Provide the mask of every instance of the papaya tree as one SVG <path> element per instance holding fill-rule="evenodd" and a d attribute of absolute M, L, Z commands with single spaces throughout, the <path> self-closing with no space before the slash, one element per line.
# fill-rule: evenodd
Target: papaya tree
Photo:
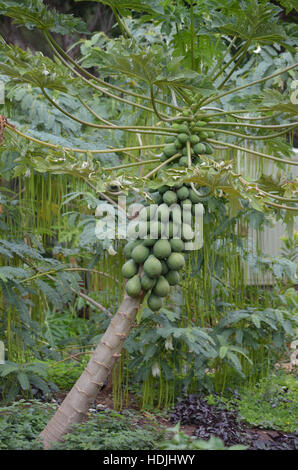
<path fill-rule="evenodd" d="M 44 6 L 41 0 L 29 0 L 20 2 L 0 2 L 0 13 L 9 17 L 17 24 L 41 30 L 53 54 L 51 58 L 25 51 L 1 41 L 1 51 L 6 58 L 1 64 L 1 73 L 15 83 L 25 83 L 40 89 L 42 96 L 65 116 L 95 131 L 102 130 L 136 136 L 139 144 L 108 148 L 64 146 L 50 138 L 42 140 L 13 124 L 8 116 L 1 116 L 0 128 L 2 145 L 13 146 L 19 137 L 30 144 L 30 153 L 22 169 L 25 173 L 28 166 L 40 172 L 72 175 L 88 184 L 100 197 L 113 205 L 119 217 L 128 215 L 115 196 L 131 193 L 147 201 L 136 214 L 124 250 L 127 260 L 121 271 L 126 281 L 126 294 L 84 371 L 40 436 L 45 448 L 50 448 L 53 442 L 61 440 L 73 424 L 81 421 L 110 373 L 145 299 L 151 310 L 158 312 L 171 287 L 178 284 L 190 243 L 199 235 L 191 228 L 203 201 L 210 194 L 228 201 L 233 212 L 247 204 L 263 213 L 293 214 L 296 210 L 298 182 L 287 176 L 286 169 L 298 163 L 292 159 L 291 137 L 296 128 L 297 104 L 289 87 L 298 65 L 293 41 L 279 22 L 280 7 L 261 0 L 212 2 L 191 0 L 170 2 L 135 0 L 131 2 L 108 0 L 96 0 L 110 7 L 117 22 L 120 36 L 117 48 L 109 47 L 109 40 L 99 38 L 98 43 L 86 40 L 81 42 L 89 50 L 83 61 L 77 60 L 60 46 L 56 35 L 71 32 L 89 34 L 82 22 L 70 15 L 62 15 Z M 95 101 L 104 96 L 120 105 L 132 108 L 136 114 L 135 122 L 122 125 L 109 121 L 89 105 L 88 97 L 91 93 Z M 285 177 L 278 180 L 262 177 L 258 179 L 249 178 L 238 171 L 237 159 L 249 155 L 252 159 L 272 162 Z M 258 62 L 257 50 L 270 45 L 275 51 L 286 51 L 288 63 L 264 74 Z M 150 45 L 138 34 L 130 15 L 131 10 L 142 19 L 137 25 L 157 25 L 160 32 L 159 43 Z M 90 115 L 89 121 L 73 115 L 59 99 L 59 92 L 78 98 Z M 113 166 L 102 166 L 99 156 L 111 154 L 129 157 L 129 162 Z M 150 115 L 150 123 L 142 123 L 142 114 Z M 260 75 L 251 81 L 251 74 L 257 68 Z M 139 170 L 136 174 L 128 172 L 134 168 Z"/>

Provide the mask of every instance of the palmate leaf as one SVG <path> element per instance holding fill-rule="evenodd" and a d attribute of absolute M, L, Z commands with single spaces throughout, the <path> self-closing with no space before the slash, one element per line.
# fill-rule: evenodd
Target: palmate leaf
<path fill-rule="evenodd" d="M 120 52 L 114 52 L 110 50 L 106 52 L 98 48 L 93 48 L 88 57 L 89 62 L 91 60 L 98 65 L 100 70 L 106 72 L 110 75 L 115 74 L 119 74 L 131 77 L 135 80 L 144 81 L 148 84 L 163 88 L 169 87 L 174 88 L 184 88 L 196 92 L 200 91 L 203 96 L 209 96 L 214 90 L 214 86 L 211 79 L 208 76 L 200 74 L 194 71 L 185 69 L 181 63 L 181 57 L 169 60 L 163 46 L 157 46 L 153 49 L 149 50 L 139 49 L 135 51 L 130 50 L 127 43 L 126 48 L 122 47 Z"/>
<path fill-rule="evenodd" d="M 262 107 L 266 107 L 267 111 L 275 111 L 290 114 L 294 117 L 298 115 L 298 104 L 294 102 L 297 94 L 294 89 L 293 96 L 286 95 L 282 94 L 278 91 L 273 89 L 267 89 L 260 93 L 260 98 L 262 99 L 261 104 Z"/>
<path fill-rule="evenodd" d="M 193 93 L 200 93 L 201 96 L 208 97 L 214 93 L 215 89 L 212 80 L 208 76 L 200 74 L 194 71 L 184 69 L 183 72 L 179 69 L 179 64 L 174 69 L 173 64 L 169 64 L 166 70 L 166 76 L 159 75 L 156 79 L 154 84 L 160 88 L 168 87 L 173 88 L 183 88 L 189 90 Z"/>
<path fill-rule="evenodd" d="M 75 32 L 89 34 L 85 24 L 81 18 L 76 18 L 70 14 L 60 14 L 54 9 L 49 10 L 44 4 L 42 0 L 21 0 L 16 1 L 0 1 L 0 14 L 5 15 L 13 19 L 13 23 L 26 26 L 29 29 L 37 28 L 41 30 L 47 30 L 62 34 L 67 34 Z"/>
<path fill-rule="evenodd" d="M 289 114 L 294 117 L 294 116 L 298 116 L 298 104 L 295 104 L 291 102 L 287 102 L 289 103 L 283 103 L 277 104 L 268 108 L 268 110 L 277 111 L 278 111 Z"/>
<path fill-rule="evenodd" d="M 120 73 L 142 81 L 145 81 L 150 84 L 154 82 L 160 71 L 161 56 L 158 57 L 156 53 L 152 51 L 146 51 L 138 53 L 127 51 L 125 55 L 120 55 L 110 52 L 108 54 L 103 51 L 97 50 L 97 55 L 102 59 L 103 69 L 113 73 Z"/>
<path fill-rule="evenodd" d="M 150 2 L 142 0 L 130 0 L 132 1 L 126 0 L 91 0 L 91 1 L 103 4 L 109 6 L 113 9 L 117 10 L 120 14 L 124 16 L 128 14 L 130 15 L 132 10 L 139 12 L 143 12 L 153 14 L 156 12 L 158 13 L 162 13 L 163 9 L 160 5 L 160 0 L 151 0 Z M 74 0 L 77 2 L 83 1 L 85 0 Z"/>
<path fill-rule="evenodd" d="M 228 23 L 226 17 L 222 12 L 217 16 L 216 21 L 221 32 L 227 34 L 238 37 L 249 42 L 256 42 L 259 44 L 270 44 L 274 42 L 282 42 L 286 37 L 282 27 L 277 24 L 278 19 L 277 14 L 281 11 L 280 8 L 268 2 L 261 2 L 257 0 L 246 0 L 240 2 L 240 8 L 235 11 L 230 21 Z"/>
<path fill-rule="evenodd" d="M 40 52 L 33 54 L 29 51 L 24 51 L 20 48 L 9 45 L 2 39 L 0 42 L 0 50 L 5 57 L 5 63 L 0 63 L 0 72 L 4 75 L 6 75 L 13 79 L 15 83 L 28 83 L 35 87 L 38 87 L 58 90 L 64 92 L 69 92 L 73 82 L 74 84 L 78 80 L 70 78 L 68 70 L 60 66 Z"/>

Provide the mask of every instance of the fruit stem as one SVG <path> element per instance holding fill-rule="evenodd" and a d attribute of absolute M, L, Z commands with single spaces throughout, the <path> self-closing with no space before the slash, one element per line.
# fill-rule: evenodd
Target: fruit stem
<path fill-rule="evenodd" d="M 145 179 L 149 178 L 151 176 L 161 169 L 164 166 L 175 159 L 178 159 L 176 158 L 181 157 L 181 153 L 178 153 L 176 154 L 164 162 L 163 162 L 157 167 L 144 176 Z"/>
<path fill-rule="evenodd" d="M 282 163 L 291 165 L 298 166 L 298 162 L 285 159 L 282 159 L 266 154 L 250 149 L 244 148 L 234 144 L 229 143 L 211 139 L 206 139 L 206 141 L 212 143 L 221 145 L 227 147 L 234 148 L 238 150 L 240 150 L 246 153 L 255 155 L 275 161 L 282 162 Z"/>

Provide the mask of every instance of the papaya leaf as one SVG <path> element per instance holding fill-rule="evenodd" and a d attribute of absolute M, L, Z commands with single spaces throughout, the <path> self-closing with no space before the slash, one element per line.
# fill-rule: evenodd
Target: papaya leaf
<path fill-rule="evenodd" d="M 124 16 L 126 15 L 130 15 L 132 10 L 143 13 L 155 14 L 153 12 L 162 13 L 163 9 L 160 5 L 160 0 L 151 0 L 150 2 L 141 0 L 130 0 L 132 1 L 124 0 L 90 0 L 105 5 L 117 10 L 120 14 Z M 74 0 L 77 2 L 83 1 L 85 0 Z"/>
<path fill-rule="evenodd" d="M 298 116 L 298 104 L 295 104 L 291 102 L 287 102 L 289 103 L 283 103 L 277 104 L 268 108 L 268 110 L 269 110 L 286 113 L 292 115 L 294 118 L 294 116 Z"/>
<path fill-rule="evenodd" d="M 267 2 L 260 2 L 257 0 L 240 1 L 240 8 L 234 12 L 227 22 L 226 14 L 220 12 L 216 19 L 219 29 L 223 33 L 238 37 L 250 43 L 254 42 L 260 45 L 282 42 L 286 37 L 282 27 L 277 24 L 278 18 L 278 14 L 281 10 L 280 8 Z"/>
<path fill-rule="evenodd" d="M 84 22 L 80 18 L 76 18 L 70 14 L 60 14 L 54 9 L 49 10 L 44 4 L 42 0 L 22 0 L 20 1 L 4 1 L 0 2 L 0 14 L 5 15 L 13 19 L 13 23 L 19 25 L 23 25 L 29 29 L 37 28 L 46 31 L 52 31 L 61 34 L 69 34 L 75 32 L 88 34 L 88 31 Z"/>
<path fill-rule="evenodd" d="M 47 57 L 46 57 L 40 52 L 33 54 L 29 51 L 23 51 L 22 49 L 6 44 L 4 40 L 0 38 L 0 50 L 5 57 L 5 62 L 0 62 L 0 69 L 2 74 L 8 76 L 13 79 L 15 83 L 27 83 L 35 87 L 38 87 L 58 90 L 64 92 L 70 92 L 72 83 L 77 82 L 77 80 L 71 78 L 68 71 Z"/>

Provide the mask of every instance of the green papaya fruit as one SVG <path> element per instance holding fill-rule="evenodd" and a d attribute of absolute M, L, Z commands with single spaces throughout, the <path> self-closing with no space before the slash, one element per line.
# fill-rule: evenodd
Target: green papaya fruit
<path fill-rule="evenodd" d="M 147 259 L 144 264 L 144 272 L 151 278 L 156 278 L 160 276 L 162 271 L 162 266 L 160 260 L 155 257 L 154 255 L 150 255 Z"/>
<path fill-rule="evenodd" d="M 168 282 L 164 276 L 160 276 L 157 280 L 157 281 L 154 288 L 152 292 L 156 295 L 160 297 L 164 297 L 168 295 L 170 290 L 170 286 Z"/>
<path fill-rule="evenodd" d="M 134 260 L 130 259 L 122 266 L 122 274 L 124 278 L 131 278 L 137 274 L 138 269 L 137 265 Z"/>
<path fill-rule="evenodd" d="M 171 248 L 173 252 L 183 252 L 184 250 L 184 243 L 181 239 L 177 238 L 174 238 L 170 240 L 170 242 Z"/>
<path fill-rule="evenodd" d="M 177 195 L 174 191 L 168 190 L 170 191 L 166 191 L 163 196 L 163 200 L 167 205 L 171 205 L 176 203 L 177 201 Z"/>
<path fill-rule="evenodd" d="M 145 274 L 144 273 L 141 279 L 141 285 L 143 289 L 147 291 L 151 289 L 155 286 L 157 280 L 149 277 Z"/>
<path fill-rule="evenodd" d="M 175 144 L 173 143 L 166 145 L 163 150 L 164 155 L 168 158 L 167 159 L 171 157 L 175 154 L 177 153 L 177 148 Z"/>
<path fill-rule="evenodd" d="M 187 199 L 189 195 L 189 191 L 187 187 L 185 186 L 181 187 L 177 192 L 177 195 L 179 200 L 183 200 Z"/>
<path fill-rule="evenodd" d="M 125 288 L 127 293 L 130 297 L 137 297 L 140 293 L 142 289 L 140 278 L 137 274 L 127 281 Z"/>
<path fill-rule="evenodd" d="M 179 135 L 178 133 L 178 140 L 179 140 L 181 144 L 185 144 L 188 140 L 189 138 L 188 134 L 184 133 L 180 133 Z"/>
<path fill-rule="evenodd" d="M 146 260 L 148 257 L 150 252 L 148 248 L 143 245 L 139 245 L 133 249 L 131 255 L 132 259 L 138 264 L 143 264 Z"/>
<path fill-rule="evenodd" d="M 184 256 L 180 253 L 171 253 L 171 254 L 167 259 L 167 264 L 170 270 L 178 270 L 182 269 L 185 264 L 185 260 Z"/>
<path fill-rule="evenodd" d="M 153 253 L 156 258 L 160 259 L 164 259 L 168 257 L 171 253 L 171 246 L 168 240 L 164 239 L 159 239 L 155 244 L 153 248 Z"/>
<path fill-rule="evenodd" d="M 195 145 L 199 143 L 200 139 L 198 135 L 194 134 L 190 136 L 190 141 L 191 145 Z"/>
<path fill-rule="evenodd" d="M 201 143 L 199 143 L 194 146 L 194 152 L 197 154 L 203 154 L 207 151 L 206 150 L 205 144 Z"/>
<path fill-rule="evenodd" d="M 180 276 L 178 271 L 172 270 L 170 270 L 165 276 L 165 277 L 170 285 L 171 286 L 178 284 L 180 280 Z"/>
<path fill-rule="evenodd" d="M 162 299 L 158 296 L 152 293 L 151 293 L 149 297 L 148 298 L 147 303 L 149 308 L 153 311 L 157 311 L 161 308 L 162 304 Z"/>

